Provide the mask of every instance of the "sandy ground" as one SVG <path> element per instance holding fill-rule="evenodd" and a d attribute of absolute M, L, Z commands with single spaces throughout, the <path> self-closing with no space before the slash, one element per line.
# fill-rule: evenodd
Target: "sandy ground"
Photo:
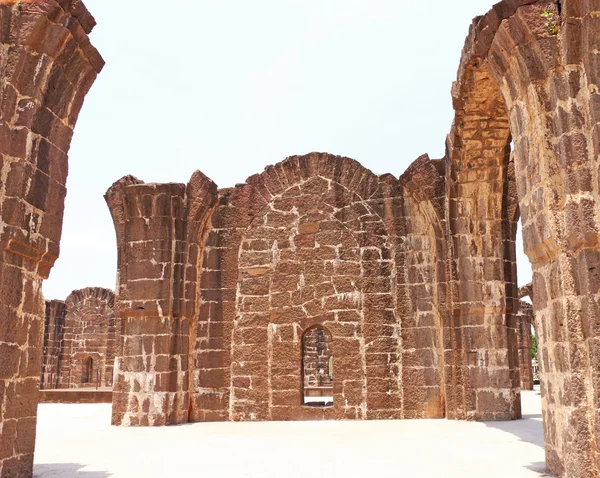
<path fill-rule="evenodd" d="M 34 477 L 90 478 L 183 477 L 257 478 L 329 478 L 348 477 L 407 478 L 434 477 L 519 478 L 543 476 L 544 464 L 543 437 L 539 393 L 523 392 L 523 409 L 525 420 L 481 423 L 438 420 L 323 422 L 204 423 L 173 427 L 151 428 L 119 428 L 110 426 L 110 405 L 78 405 L 40 404 L 39 411 Z"/>

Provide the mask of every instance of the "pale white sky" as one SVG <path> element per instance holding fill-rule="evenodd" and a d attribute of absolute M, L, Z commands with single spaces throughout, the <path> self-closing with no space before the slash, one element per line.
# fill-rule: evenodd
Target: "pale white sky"
<path fill-rule="evenodd" d="M 103 195 L 113 182 L 129 173 L 147 182 L 186 182 L 198 168 L 222 187 L 230 187 L 290 155 L 321 151 L 352 157 L 376 173 L 401 174 L 420 154 L 427 153 L 433 158 L 441 158 L 453 116 L 450 89 L 456 75 L 463 44 L 473 17 L 488 12 L 494 1 L 478 0 L 302 0 L 209 1 L 205 0 L 130 0 L 115 3 L 104 0 L 84 1 L 98 23 L 90 38 L 107 62 L 86 100 L 75 131 L 70 153 L 68 187 L 60 257 L 43 289 L 47 299 L 64 299 L 72 290 L 90 286 L 114 287 L 116 272 L 116 243 L 113 225 Z M 531 270 L 519 244 L 520 284 L 530 281 Z"/>

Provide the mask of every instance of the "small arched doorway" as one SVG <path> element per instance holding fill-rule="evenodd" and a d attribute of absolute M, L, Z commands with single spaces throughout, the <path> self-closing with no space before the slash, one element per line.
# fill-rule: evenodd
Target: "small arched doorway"
<path fill-rule="evenodd" d="M 93 378 L 93 360 L 91 357 L 87 357 L 86 359 L 85 357 L 82 367 L 82 377 L 81 382 L 82 384 L 86 384 L 91 383 L 91 382 Z"/>
<path fill-rule="evenodd" d="M 325 328 L 317 326 L 306 331 L 303 337 L 302 344 L 302 352 L 303 390 L 302 401 L 303 405 L 315 407 L 326 407 L 333 406 L 333 353 L 332 338 L 330 333 Z"/>

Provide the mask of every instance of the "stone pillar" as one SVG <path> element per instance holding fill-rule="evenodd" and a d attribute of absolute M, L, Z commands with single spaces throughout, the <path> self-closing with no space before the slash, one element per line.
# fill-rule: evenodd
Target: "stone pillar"
<path fill-rule="evenodd" d="M 58 255 L 62 226 L 67 168 L 67 154 L 76 121 L 85 96 L 103 65 L 102 59 L 91 45 L 87 35 L 94 25 L 94 20 L 79 0 L 33 2 L 24 0 L 0 4 L 0 178 L 0 323 L 0 477 L 31 477 L 32 471 L 45 310 L 40 284 L 48 275 Z"/>
<path fill-rule="evenodd" d="M 182 316 L 182 306 L 186 243 L 185 239 L 186 225 L 185 184 L 136 184 L 125 178 L 109 189 L 106 198 L 117 228 L 120 270 L 117 294 L 118 310 L 122 324 L 122 350 L 113 391 L 113 425 L 154 426 L 186 422 L 189 400 L 187 385 L 188 357 L 188 322 Z"/>
<path fill-rule="evenodd" d="M 517 304 L 515 232 L 514 220 L 517 203 L 514 187 L 514 170 L 510 163 L 510 134 L 508 116 L 499 90 L 485 66 L 478 67 L 474 64 L 461 64 L 458 81 L 453 90 L 453 99 L 456 115 L 447 143 L 447 233 L 450 282 L 449 301 L 453 333 L 451 339 L 453 352 L 448 361 L 454 365 L 452 382 L 456 385 L 454 407 L 448 409 L 448 418 L 488 420 L 504 420 L 520 418 L 520 405 L 516 321 Z"/>
<path fill-rule="evenodd" d="M 202 254 L 201 241 L 210 210 L 216 196 L 216 185 L 197 171 L 188 184 L 145 184 L 131 176 L 124 177 L 110 188 L 105 197 L 115 224 L 118 252 L 118 274 L 116 310 L 121 322 L 121 344 L 117 347 L 116 376 L 113 394 L 113 425 L 155 426 L 188 422 L 189 416 L 189 371 L 194 358 L 189 354 L 190 338 L 190 321 L 197 317 L 199 304 L 197 298 L 201 278 L 198 272 Z"/>
<path fill-rule="evenodd" d="M 533 298 L 541 371 L 541 387 L 544 418 L 546 458 L 549 471 L 562 477 L 591 478 L 600 475 L 600 354 L 600 283 L 598 271 L 600 259 L 600 190 L 598 179 L 600 158 L 600 3 L 586 0 L 565 0 L 560 2 L 512 2 L 502 2 L 504 17 L 499 20 L 497 8 L 478 21 L 473 50 L 487 59 L 487 64 L 504 97 L 509 115 L 513 140 L 519 202 L 523 225 L 524 247 L 533 267 Z"/>
<path fill-rule="evenodd" d="M 519 358 L 520 380 L 522 390 L 533 390 L 533 371 L 531 350 L 532 346 L 532 337 L 531 330 L 533 318 L 533 310 L 532 305 L 524 301 L 520 301 L 518 318 L 518 336 Z"/>
<path fill-rule="evenodd" d="M 42 367 L 42 371 L 40 385 L 40 389 L 54 389 L 58 387 L 60 377 L 62 344 L 64 336 L 64 331 L 66 306 L 65 301 L 53 300 L 51 301 L 46 301 L 46 315 L 44 331 L 44 339 Z"/>
<path fill-rule="evenodd" d="M 444 339 L 452 335 L 446 305 L 446 289 L 445 217 L 446 192 L 443 160 L 431 161 L 427 155 L 423 155 L 414 162 L 400 178 L 402 197 L 402 202 L 393 201 L 393 207 L 387 208 L 394 212 L 394 222 L 387 227 L 395 232 L 396 237 L 394 251 L 398 277 L 397 297 L 398 315 L 401 319 L 402 346 L 403 404 L 403 418 L 442 418 L 446 416 L 446 409 L 454 409 L 455 399 L 452 362 L 445 357 L 453 353 L 451 341 Z"/>

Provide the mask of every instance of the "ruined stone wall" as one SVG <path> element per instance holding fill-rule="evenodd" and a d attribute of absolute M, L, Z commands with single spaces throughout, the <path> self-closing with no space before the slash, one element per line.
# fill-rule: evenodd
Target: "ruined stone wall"
<path fill-rule="evenodd" d="M 42 371 L 39 388 L 42 389 L 51 389 L 58 388 L 60 381 L 61 359 L 61 354 L 63 343 L 66 307 L 65 301 L 53 300 L 51 301 L 46 301 L 46 315 L 44 331 L 44 342 L 42 354 Z"/>
<path fill-rule="evenodd" d="M 0 477 L 31 476 L 35 438 L 36 412 L 43 343 L 44 303 L 41 291 L 41 281 L 47 277 L 59 253 L 67 171 L 67 155 L 75 124 L 85 96 L 103 65 L 103 61 L 90 43 L 87 35 L 94 25 L 94 20 L 80 1 L 60 0 L 46 0 L 42 2 L 23 0 L 18 2 L 0 1 L 0 175 L 0 349 Z"/>
<path fill-rule="evenodd" d="M 333 357 L 333 350 L 331 336 L 326 330 L 320 327 L 316 327 L 306 332 L 303 338 L 303 354 L 302 361 L 303 383 L 304 387 L 312 387 L 331 386 L 333 383 L 333 377 L 330 373 L 330 361 Z"/>
<path fill-rule="evenodd" d="M 212 182 L 197 172 L 188 185 L 143 185 L 130 176 L 115 184 L 106 195 L 115 221 L 120 254 L 119 307 L 123 318 L 147 336 L 153 320 L 148 320 L 159 308 L 149 304 L 147 294 L 165 288 L 160 297 L 182 299 L 186 305 L 177 311 L 179 331 L 165 334 L 182 343 L 179 363 L 189 362 L 189 377 L 180 369 L 168 392 L 191 397 L 189 420 L 267 420 L 271 419 L 444 417 L 445 411 L 440 302 L 445 300 L 445 291 L 437 291 L 445 270 L 440 224 L 430 226 L 430 213 L 439 218 L 444 179 L 426 156 L 414 169 L 426 187 L 407 180 L 405 186 L 390 175 L 377 177 L 354 161 L 325 154 L 289 158 L 232 189 L 217 190 Z M 334 406 L 324 410 L 302 407 L 302 338 L 305 331 L 321 325 L 331 332 L 335 355 Z M 115 423 L 136 424 L 150 415 L 156 423 L 171 422 L 164 410 L 141 407 L 140 396 L 157 396 L 158 382 L 139 378 L 156 374 L 128 353 L 129 334 L 125 332 L 122 368 L 130 369 L 136 382 L 125 383 L 121 397 L 114 400 Z M 188 254 L 167 254 L 147 265 L 147 255 L 159 254 L 151 219 L 158 221 L 156 209 L 150 209 L 168 186 L 171 198 L 178 198 L 177 218 L 183 219 L 180 231 L 165 226 L 162 237 L 172 230 Z M 173 258 L 182 264 L 184 292 L 178 292 L 165 272 L 174 267 Z M 162 208 L 164 221 L 173 220 L 171 207 Z M 144 204 L 145 220 L 137 221 L 138 204 Z M 406 243 L 406 235 L 420 249 L 412 251 Z M 161 353 L 163 345 L 143 352 Z M 166 301 L 160 308 L 164 316 L 168 306 Z M 188 354 L 187 332 L 192 337 Z M 132 271 L 144 271 L 133 279 Z"/>
<path fill-rule="evenodd" d="M 271 196 L 263 200 L 266 204 L 256 211 L 248 201 L 257 185 L 238 188 L 232 202 L 239 215 L 246 211 L 255 212 L 242 234 L 237 262 L 227 265 L 238 270 L 236 294 L 236 319 L 232 336 L 230 420 L 328 418 L 366 418 L 370 415 L 400 417 L 402 408 L 401 365 L 399 324 L 395 317 L 395 263 L 391 251 L 393 238 L 374 207 L 378 201 L 385 201 L 376 177 L 355 162 L 324 155 L 315 155 L 307 158 L 293 158 L 268 170 L 256 180 L 268 187 Z M 302 409 L 301 384 L 302 336 L 305 330 L 318 325 L 325 326 L 331 333 L 335 349 L 338 380 L 334 381 L 334 406 L 329 410 Z M 388 311 L 391 315 L 390 327 L 385 323 Z"/>
<path fill-rule="evenodd" d="M 113 387 L 113 365 L 115 360 L 117 336 L 116 337 L 117 324 L 114 311 L 114 294 L 111 290 L 100 288 L 87 288 L 81 290 L 73 291 L 66 300 L 62 345 L 60 356 L 60 380 L 57 388 L 72 388 Z M 86 369 L 85 362 L 88 358 L 92 360 L 91 377 Z"/>
<path fill-rule="evenodd" d="M 533 318 L 533 306 L 529 303 L 521 300 L 519 305 L 518 322 L 518 337 L 519 357 L 520 381 L 522 390 L 533 390 L 534 381 L 533 377 L 532 354 L 532 334 L 531 330 Z"/>
<path fill-rule="evenodd" d="M 44 343 L 40 389 L 106 387 L 113 387 L 113 366 L 116 355 L 117 333 L 118 328 L 114 308 L 114 294 L 111 290 L 100 288 L 87 288 L 81 290 L 73 291 L 65 301 L 46 301 L 46 323 L 44 333 Z M 91 359 L 93 364 L 90 376 L 83 380 L 85 360 Z"/>

